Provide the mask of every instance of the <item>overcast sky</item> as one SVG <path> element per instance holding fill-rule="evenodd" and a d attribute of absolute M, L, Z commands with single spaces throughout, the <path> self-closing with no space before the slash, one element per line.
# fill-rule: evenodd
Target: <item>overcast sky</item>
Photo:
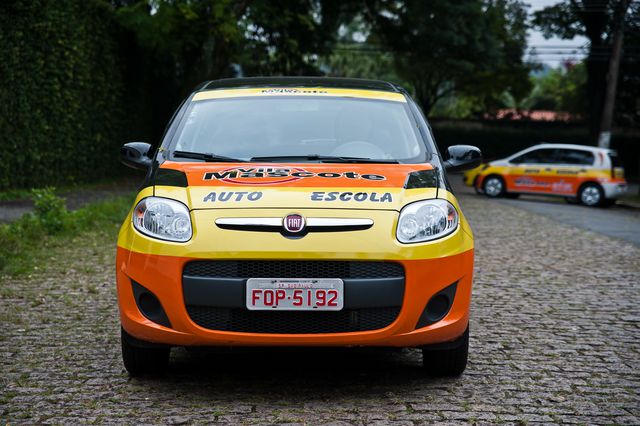
<path fill-rule="evenodd" d="M 556 38 L 545 39 L 539 31 L 534 30 L 530 30 L 528 36 L 528 42 L 529 48 L 536 47 L 537 56 L 538 60 L 547 64 L 553 67 L 560 65 L 564 60 L 572 60 L 577 61 L 585 57 L 584 51 L 575 51 L 571 48 L 584 46 L 588 41 L 584 36 L 576 37 L 571 40 L 567 40 Z M 529 13 L 560 2 L 562 0 L 524 0 L 524 2 L 530 5 Z"/>

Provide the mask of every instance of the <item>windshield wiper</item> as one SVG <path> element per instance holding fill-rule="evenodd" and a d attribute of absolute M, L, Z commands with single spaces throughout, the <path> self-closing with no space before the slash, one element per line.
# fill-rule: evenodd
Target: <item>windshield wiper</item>
<path fill-rule="evenodd" d="M 290 160 L 316 160 L 323 163 L 384 163 L 397 164 L 398 160 L 386 159 L 377 159 L 357 157 L 331 156 L 312 154 L 308 155 L 284 155 L 264 156 L 252 157 L 250 161 L 267 161 Z"/>
<path fill-rule="evenodd" d="M 244 162 L 244 160 L 235 158 L 218 155 L 210 153 L 200 153 L 196 152 L 180 151 L 177 150 L 172 153 L 173 157 L 184 158 L 198 159 L 203 160 L 207 162 Z"/>

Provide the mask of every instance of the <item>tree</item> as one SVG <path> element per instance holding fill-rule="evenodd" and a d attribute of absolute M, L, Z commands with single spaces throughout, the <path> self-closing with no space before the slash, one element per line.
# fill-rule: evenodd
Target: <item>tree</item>
<path fill-rule="evenodd" d="M 335 0 L 287 0 L 276 2 L 265 0 L 252 0 L 240 23 L 246 35 L 240 61 L 244 73 L 250 75 L 316 75 L 321 74 L 319 67 L 319 56 L 328 54 L 335 44 L 339 26 L 350 19 L 354 12 L 354 2 Z"/>
<path fill-rule="evenodd" d="M 320 67 L 328 76 L 359 78 L 376 79 L 395 82 L 404 86 L 409 86 L 398 75 L 395 69 L 393 52 L 376 44 L 372 44 L 366 41 L 371 32 L 370 25 L 364 19 L 362 14 L 356 14 L 351 21 L 342 25 L 338 31 L 338 39 L 330 53 L 321 59 Z"/>
<path fill-rule="evenodd" d="M 384 46 L 394 52 L 397 73 L 412 86 L 415 96 L 427 115 L 439 100 L 452 94 L 474 97 L 479 106 L 484 109 L 497 105 L 501 94 L 507 90 L 522 97 L 529 91 L 528 67 L 522 60 L 526 44 L 526 9 L 524 4 L 517 0 L 464 0 L 453 2 L 442 0 L 423 1 L 419 0 L 367 0 L 366 16 L 372 26 L 371 39 L 378 40 Z"/>
<path fill-rule="evenodd" d="M 586 80 L 586 73 L 584 63 L 577 64 L 567 64 L 563 67 L 553 69 L 546 73 L 538 76 L 531 77 L 533 88 L 531 92 L 520 104 L 521 108 L 536 110 L 548 110 L 569 112 L 576 115 L 583 116 L 586 110 L 586 100 L 584 88 Z"/>
<path fill-rule="evenodd" d="M 136 112 L 132 127 L 142 134 L 132 134 L 131 137 L 157 141 L 161 135 L 167 121 L 182 99 L 203 81 L 233 75 L 232 63 L 243 39 L 243 33 L 237 22 L 246 10 L 246 3 L 230 0 L 145 0 L 131 1 L 119 0 L 115 5 L 118 21 L 125 30 L 122 37 L 123 53 L 127 67 L 128 94 Z"/>
<path fill-rule="evenodd" d="M 609 60 L 611 50 L 615 11 L 620 6 L 622 0 L 566 0 L 543 9 L 535 13 L 533 24 L 542 30 L 544 35 L 548 37 L 555 35 L 567 39 L 571 39 L 578 35 L 586 36 L 590 43 L 588 56 L 586 62 L 587 77 L 586 92 L 589 103 L 588 112 L 588 119 L 591 140 L 594 145 L 597 141 L 600 126 Z M 640 16 L 640 2 L 633 2 L 626 17 L 625 34 L 629 31 L 629 38 L 633 38 L 633 33 L 638 31 Z M 636 62 L 635 71 L 637 76 L 637 56 L 630 55 L 630 62 L 623 58 L 620 77 L 623 81 L 631 78 L 629 74 L 634 68 L 632 62 Z M 624 91 L 628 93 L 631 88 L 626 87 Z M 637 85 L 634 96 L 637 100 Z M 628 101 L 619 105 L 630 105 Z"/>
<path fill-rule="evenodd" d="M 328 53 L 335 42 L 338 26 L 354 13 L 354 1 L 326 0 L 285 0 L 278 2 L 263 0 L 108 0 L 116 10 L 119 21 L 128 32 L 123 43 L 126 47 L 133 103 L 147 98 L 146 106 L 140 105 L 139 111 L 151 111 L 151 117 L 141 121 L 153 122 L 153 138 L 157 139 L 170 115 L 180 101 L 200 83 L 207 80 L 240 75 L 317 75 L 321 73 L 318 67 L 318 56 Z"/>

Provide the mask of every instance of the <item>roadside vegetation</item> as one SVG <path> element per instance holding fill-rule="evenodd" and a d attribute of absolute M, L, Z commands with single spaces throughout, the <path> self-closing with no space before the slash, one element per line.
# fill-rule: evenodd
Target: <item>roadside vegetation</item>
<path fill-rule="evenodd" d="M 64 184 L 53 187 L 49 187 L 52 193 L 60 197 L 65 198 L 65 194 L 74 194 L 90 192 L 110 192 L 108 191 L 120 192 L 121 188 L 130 186 L 133 187 L 139 183 L 140 173 L 127 169 L 115 177 L 101 179 L 97 179 L 89 183 L 77 182 L 68 182 Z M 12 188 L 0 191 L 0 202 L 15 202 L 25 200 L 33 199 L 33 188 Z"/>
<path fill-rule="evenodd" d="M 33 189 L 31 195 L 34 202 L 34 210 L 13 223 L 0 225 L 0 276 L 4 277 L 9 276 L 27 274 L 46 264 L 53 249 L 73 244 L 78 238 L 92 240 L 97 238 L 113 240 L 114 246 L 118 230 L 131 205 L 133 195 L 116 197 L 105 201 L 89 204 L 82 208 L 74 211 L 67 210 L 63 199 L 55 194 L 55 188 Z"/>

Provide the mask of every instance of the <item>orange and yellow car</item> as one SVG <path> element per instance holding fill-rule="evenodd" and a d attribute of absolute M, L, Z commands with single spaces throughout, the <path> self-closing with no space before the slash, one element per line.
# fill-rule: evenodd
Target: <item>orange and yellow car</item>
<path fill-rule="evenodd" d="M 504 159 L 492 161 L 465 172 L 464 183 L 475 188 L 477 193 L 483 193 L 490 197 L 515 197 L 521 194 L 555 195 L 564 197 L 571 201 L 578 201 L 587 206 L 608 206 L 627 191 L 627 183 L 624 178 L 624 169 L 620 166 L 617 154 L 613 150 L 588 146 L 565 144 L 539 144 L 514 154 Z"/>
<path fill-rule="evenodd" d="M 448 148 L 446 159 L 441 158 L 423 115 L 404 90 L 393 84 L 380 81 L 326 78 L 284 77 L 216 80 L 204 84 L 191 94 L 176 113 L 157 149 L 139 141 L 124 145 L 120 154 L 124 164 L 147 171 L 145 182 L 121 228 L 117 245 L 116 267 L 124 365 L 132 376 L 166 368 L 171 346 L 373 346 L 422 348 L 426 371 L 438 375 L 460 375 L 467 361 L 474 250 L 472 232 L 448 183 L 446 171 L 475 167 L 482 161 L 478 148 L 459 145 Z"/>

